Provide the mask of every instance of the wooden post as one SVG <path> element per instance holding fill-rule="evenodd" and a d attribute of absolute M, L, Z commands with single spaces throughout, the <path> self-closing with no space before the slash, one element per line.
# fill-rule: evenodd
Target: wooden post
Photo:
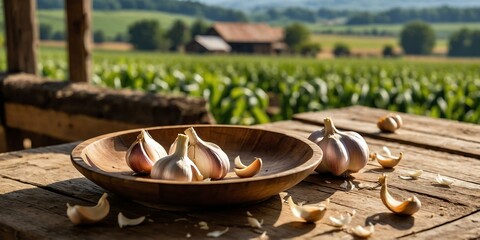
<path fill-rule="evenodd" d="M 69 69 L 69 80 L 72 82 L 89 82 L 92 75 L 92 60 L 91 51 L 92 45 L 91 22 L 92 0 L 65 0 L 66 20 L 68 32 L 68 47 Z"/>
<path fill-rule="evenodd" d="M 37 40 L 37 29 L 35 12 L 36 8 L 36 0 L 3 0 L 5 21 L 6 37 L 8 72 L 22 72 L 36 74 L 37 72 L 37 61 L 36 50 L 38 41 Z"/>

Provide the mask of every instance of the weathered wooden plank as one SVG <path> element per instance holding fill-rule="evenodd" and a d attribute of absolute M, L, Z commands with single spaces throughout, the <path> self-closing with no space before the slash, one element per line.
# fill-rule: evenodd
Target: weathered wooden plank
<path fill-rule="evenodd" d="M 480 177 L 477 172 L 480 172 L 480 165 L 477 158 L 466 157 L 440 151 L 430 150 L 423 148 L 409 145 L 405 145 L 397 142 L 371 138 L 364 135 L 371 152 L 380 151 L 383 146 L 387 146 L 392 152 L 397 153 L 401 151 L 405 154 L 405 157 L 397 167 L 404 167 L 407 169 L 422 169 L 433 174 L 439 173 L 442 175 L 469 183 L 480 183 Z M 275 128 L 293 132 L 303 137 L 307 137 L 314 131 L 323 128 L 317 125 L 296 121 L 283 121 L 269 124 L 261 125 L 258 127 L 271 128 Z M 374 165 L 379 166 L 376 162 Z"/>
<path fill-rule="evenodd" d="M 344 116 L 348 118 L 364 122 L 369 122 L 378 120 L 380 118 L 389 114 L 396 114 L 400 115 L 406 124 L 401 129 L 409 129 L 415 131 L 429 133 L 427 134 L 442 136 L 474 142 L 480 143 L 480 138 L 477 137 L 480 135 L 480 125 L 469 123 L 446 119 L 436 118 L 438 119 L 424 116 L 390 111 L 382 109 L 372 108 L 358 105 L 349 107 L 328 110 L 322 112 L 333 113 L 336 115 Z M 432 127 L 436 131 L 431 131 Z M 297 114 L 301 116 L 302 114 Z"/>
<path fill-rule="evenodd" d="M 68 33 L 68 47 L 69 69 L 69 80 L 73 82 L 87 82 L 91 80 L 92 74 L 92 38 L 91 29 L 92 1 L 90 0 L 65 0 L 65 8 L 67 17 L 66 21 Z"/>
<path fill-rule="evenodd" d="M 480 235 L 480 212 L 478 211 L 475 213 L 467 216 L 460 219 L 438 227 L 420 233 L 410 234 L 400 238 L 402 239 L 462 239 L 478 239 Z"/>
<path fill-rule="evenodd" d="M 401 114 L 405 119 L 404 126 L 395 132 L 394 134 L 381 132 L 376 125 L 378 117 L 387 114 L 387 111 L 377 110 L 373 110 L 370 108 L 356 106 L 354 107 L 311 113 L 304 113 L 296 114 L 292 119 L 317 125 L 323 125 L 323 119 L 327 117 L 332 117 L 337 128 L 347 130 L 355 131 L 363 135 L 374 138 L 388 140 L 427 148 L 431 149 L 444 151 L 474 158 L 480 159 L 480 146 L 478 137 L 480 132 L 480 126 L 476 125 L 437 119 L 428 118 L 406 114 Z"/>
<path fill-rule="evenodd" d="M 37 35 L 37 29 L 35 13 L 36 7 L 36 0 L 26 0 L 18 1 L 4 0 L 3 3 L 5 19 L 6 39 L 8 72 L 22 72 L 36 74 L 37 72 L 37 56 L 36 51 L 38 42 Z"/>
<path fill-rule="evenodd" d="M 361 190 L 349 192 L 342 191 L 339 186 L 344 180 L 313 174 L 305 181 L 288 191 L 297 202 L 306 201 L 313 204 L 317 203 L 329 197 L 333 200 L 326 218 L 315 225 L 301 223 L 291 215 L 289 208 L 277 197 L 265 202 L 251 206 L 215 211 L 200 211 L 177 214 L 143 208 L 138 205 L 112 195 L 112 205 L 119 211 L 127 211 L 131 216 L 147 214 L 156 222 L 141 227 L 129 228 L 136 233 L 122 232 L 122 238 L 131 238 L 136 237 L 140 234 L 149 238 L 152 234 L 161 232 L 163 237 L 183 237 L 187 232 L 196 237 L 203 237 L 206 231 L 193 227 L 200 221 L 206 221 L 210 223 L 212 231 L 228 226 L 232 230 L 224 237 L 228 239 L 239 238 L 251 238 L 259 235 L 245 226 L 246 222 L 245 211 L 249 210 L 255 217 L 266 220 L 264 228 L 273 239 L 298 237 L 307 238 L 316 237 L 323 239 L 345 237 L 348 233 L 336 231 L 328 225 L 328 216 L 335 215 L 356 209 L 357 214 L 351 225 L 364 225 L 368 222 L 376 223 L 376 232 L 374 238 L 382 238 L 386 236 L 400 236 L 429 229 L 437 225 L 446 223 L 474 211 L 475 208 L 423 194 L 417 194 L 424 205 L 421 211 L 412 218 L 400 218 L 393 215 L 382 205 L 378 195 L 378 190 Z M 61 146 L 55 154 L 49 153 L 54 147 L 40 151 L 34 151 L 27 154 L 20 152 L 21 158 L 6 159 L 0 162 L 0 175 L 5 179 L 31 184 L 47 190 L 67 196 L 72 196 L 93 203 L 100 195 L 103 190 L 84 178 L 71 166 L 68 155 L 63 153 L 74 145 L 69 144 Z M 92 228 L 99 231 L 105 230 L 102 236 L 109 237 L 118 236 L 114 217 L 109 217 L 105 223 Z M 392 192 L 405 197 L 411 194 L 402 187 L 392 181 Z M 354 182 L 373 181 L 375 177 L 373 173 L 360 173 Z M 85 237 L 93 236 L 88 233 L 79 232 L 75 227 L 66 232 L 60 234 L 75 234 Z M 34 230 L 42 236 L 49 236 L 47 231 L 39 230 Z M 188 221 L 175 222 L 171 219 L 187 217 Z M 38 218 L 44 214 L 39 212 L 38 216 L 24 215 L 28 218 Z M 37 228 L 44 229 L 43 223 L 37 223 Z M 56 225 L 65 227 L 68 222 Z M 64 203 L 56 202 L 62 208 Z M 63 209 L 56 214 L 62 215 Z M 8 212 L 9 215 L 19 214 Z M 43 200 L 48 202 L 48 197 Z M 40 208 L 35 204 L 36 209 Z"/>
<path fill-rule="evenodd" d="M 107 133 L 124 130 L 144 127 L 146 126 L 141 125 L 110 120 L 96 118 L 89 116 L 78 114 L 79 115 L 69 114 L 63 112 L 38 108 L 33 106 L 13 103 L 5 103 L 6 119 L 6 123 L 8 127 L 22 129 L 41 134 L 68 141 L 75 141 L 81 139 L 86 139 Z"/>

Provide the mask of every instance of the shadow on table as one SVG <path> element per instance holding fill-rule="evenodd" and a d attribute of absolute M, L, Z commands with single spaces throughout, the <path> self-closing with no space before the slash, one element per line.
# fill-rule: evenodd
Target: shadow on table
<path fill-rule="evenodd" d="M 415 218 L 411 216 L 400 216 L 392 213 L 385 212 L 381 213 L 378 213 L 370 216 L 366 218 L 365 223 L 366 226 L 370 223 L 374 224 L 374 225 L 378 224 L 383 225 L 388 225 L 396 229 L 400 230 L 404 230 L 412 228 L 414 224 L 415 220 Z"/>
<path fill-rule="evenodd" d="M 378 168 L 373 168 L 366 171 L 364 172 L 371 173 L 389 173 L 394 171 L 396 169 L 392 168 L 388 168 L 376 167 Z"/>

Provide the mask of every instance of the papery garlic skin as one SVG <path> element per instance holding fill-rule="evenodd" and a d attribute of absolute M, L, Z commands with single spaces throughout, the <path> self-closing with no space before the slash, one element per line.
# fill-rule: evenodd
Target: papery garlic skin
<path fill-rule="evenodd" d="M 140 224 L 147 218 L 144 216 L 139 217 L 137 218 L 131 219 L 124 216 L 122 212 L 120 212 L 117 216 L 117 220 L 120 228 L 122 228 L 126 226 L 135 226 Z"/>
<path fill-rule="evenodd" d="M 419 211 L 421 207 L 421 203 L 419 199 L 415 196 L 409 198 L 404 201 L 399 201 L 392 197 L 388 191 L 387 181 L 387 177 L 384 173 L 383 175 L 379 177 L 379 182 L 382 186 L 380 192 L 380 196 L 382 201 L 387 208 L 391 211 L 396 214 L 403 215 L 412 215 L 418 211 Z"/>
<path fill-rule="evenodd" d="M 104 193 L 98 201 L 97 205 L 89 207 L 85 206 L 73 205 L 73 206 L 67 203 L 67 215 L 73 224 L 78 225 L 82 225 L 95 223 L 103 219 L 108 215 L 110 208 L 109 203 L 107 199 L 107 193 Z"/>
<path fill-rule="evenodd" d="M 369 229 L 367 229 L 363 227 L 358 225 L 355 227 L 350 229 L 351 232 L 356 236 L 362 238 L 367 238 L 371 236 L 374 232 L 375 231 L 374 226 L 373 224 L 369 223 Z"/>
<path fill-rule="evenodd" d="M 226 176 L 230 169 L 230 162 L 228 157 L 226 153 L 217 145 L 213 143 L 204 141 L 199 137 L 193 128 L 189 128 L 184 132 L 190 139 L 190 145 L 188 148 L 188 156 L 195 164 L 204 178 L 210 178 L 214 180 L 218 180 L 222 179 Z"/>
<path fill-rule="evenodd" d="M 163 157 L 167 156 L 165 149 L 157 142 L 153 139 L 147 131 L 141 130 L 140 134 L 138 135 L 136 140 L 130 147 L 127 151 L 126 156 L 126 163 L 134 172 L 142 174 L 146 174 L 150 173 L 152 167 L 155 162 L 159 159 Z"/>
<path fill-rule="evenodd" d="M 290 196 L 287 200 L 288 203 L 291 209 L 292 213 L 295 217 L 300 218 L 306 221 L 307 222 L 315 222 L 323 218 L 327 210 L 326 206 L 324 205 L 320 206 L 304 205 L 300 206 L 294 203 L 292 197 Z"/>
<path fill-rule="evenodd" d="M 195 181 L 199 181 L 203 180 L 203 177 L 193 162 L 188 158 L 187 153 L 187 147 L 189 138 L 185 135 L 179 134 L 176 141 L 177 145 L 174 153 L 158 160 L 153 166 L 150 174 L 152 178 L 165 180 L 184 181 L 188 182 Z"/>
<path fill-rule="evenodd" d="M 369 151 L 368 146 L 364 139 L 358 133 L 350 131 L 343 132 L 336 129 L 331 119 L 327 117 L 324 121 L 325 128 L 321 130 L 313 132 L 308 139 L 314 142 L 322 149 L 323 153 L 322 161 L 316 169 L 317 172 L 330 172 L 337 176 L 349 172 L 357 172 L 361 169 L 366 166 L 369 156 Z"/>
<path fill-rule="evenodd" d="M 442 176 L 439 174 L 437 174 L 436 179 L 437 183 L 438 183 L 445 186 L 451 186 L 449 185 L 453 184 L 454 180 L 446 178 L 447 177 Z"/>

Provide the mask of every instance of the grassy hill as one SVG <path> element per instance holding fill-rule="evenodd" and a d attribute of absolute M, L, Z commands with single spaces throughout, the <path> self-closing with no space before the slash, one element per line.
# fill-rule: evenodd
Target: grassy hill
<path fill-rule="evenodd" d="M 93 16 L 92 23 L 94 31 L 97 30 L 103 30 L 108 37 L 113 38 L 118 33 L 126 33 L 128 26 L 137 21 L 144 19 L 154 19 L 159 21 L 163 30 L 167 30 L 176 19 L 183 19 L 187 24 L 191 24 L 195 19 L 194 17 L 190 17 L 183 15 L 152 11 L 143 11 L 139 10 L 131 11 L 121 11 L 94 11 Z M 49 24 L 53 27 L 54 31 L 63 30 L 65 29 L 64 14 L 64 10 L 39 10 L 37 13 L 39 23 L 45 23 Z M 1 23 L 3 26 L 3 18 L 1 18 Z"/>

